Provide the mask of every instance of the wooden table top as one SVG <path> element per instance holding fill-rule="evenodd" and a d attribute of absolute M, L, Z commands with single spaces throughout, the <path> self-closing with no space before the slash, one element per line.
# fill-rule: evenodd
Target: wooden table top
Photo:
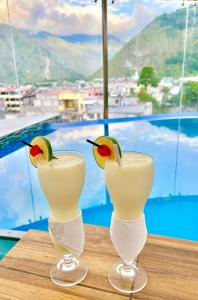
<path fill-rule="evenodd" d="M 108 281 L 107 276 L 109 268 L 118 258 L 110 240 L 108 228 L 88 225 L 85 225 L 86 241 L 85 250 L 82 256 L 88 265 L 89 272 L 85 280 L 78 285 L 70 288 L 65 288 L 59 287 L 52 283 L 49 277 L 50 268 L 57 258 L 57 253 L 49 238 L 48 233 L 34 230 L 28 232 L 9 252 L 0 263 L 0 299 L 41 300 L 45 299 L 50 300 L 60 300 L 64 299 L 73 300 L 89 300 L 110 299 L 121 300 L 130 299 L 153 300 L 173 299 L 176 300 L 198 300 L 198 243 L 194 242 L 155 236 L 149 236 L 144 249 L 138 258 L 139 263 L 145 268 L 148 278 L 148 283 L 144 290 L 131 296 L 120 293 L 112 288 Z"/>

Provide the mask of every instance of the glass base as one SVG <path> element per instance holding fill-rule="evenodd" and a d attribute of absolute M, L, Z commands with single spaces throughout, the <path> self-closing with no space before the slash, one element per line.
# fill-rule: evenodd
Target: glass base
<path fill-rule="evenodd" d="M 131 293 L 135 293 L 140 291 L 146 286 L 147 282 L 147 277 L 146 273 L 143 268 L 139 265 L 135 263 L 134 263 L 130 266 L 126 266 L 121 262 L 114 264 L 111 269 L 108 276 L 110 284 L 116 289 L 124 293 L 131 294 Z"/>
<path fill-rule="evenodd" d="M 75 285 L 79 283 L 86 277 L 88 270 L 86 264 L 82 261 L 72 256 L 66 256 L 66 259 L 64 258 L 60 260 L 57 264 L 52 266 L 50 273 L 50 277 L 53 282 L 57 285 L 66 287 L 70 287 Z"/>

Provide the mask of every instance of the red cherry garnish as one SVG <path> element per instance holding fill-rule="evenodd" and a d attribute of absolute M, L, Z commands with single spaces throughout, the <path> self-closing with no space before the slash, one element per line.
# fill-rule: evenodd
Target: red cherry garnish
<path fill-rule="evenodd" d="M 30 154 L 34 157 L 41 153 L 42 153 L 42 151 L 38 145 L 34 145 L 30 150 Z"/>
<path fill-rule="evenodd" d="M 100 145 L 102 146 L 97 148 L 97 152 L 102 156 L 104 157 L 109 156 L 111 155 L 111 151 L 109 147 L 107 145 L 103 144 L 104 145 Z"/>

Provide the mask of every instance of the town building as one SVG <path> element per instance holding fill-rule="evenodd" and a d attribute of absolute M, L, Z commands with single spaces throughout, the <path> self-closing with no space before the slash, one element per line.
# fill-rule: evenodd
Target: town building
<path fill-rule="evenodd" d="M 21 93 L 19 89 L 16 89 L 16 86 L 12 85 L 8 85 L 10 86 L 5 86 L 0 88 L 0 99 L 3 103 L 4 101 L 4 105 L 6 112 L 8 112 L 19 113 L 22 102 L 21 97 L 22 97 Z"/>
<path fill-rule="evenodd" d="M 63 120 L 66 119 L 70 119 L 81 120 L 83 119 L 83 115 L 85 111 L 85 104 L 84 99 L 88 97 L 90 95 L 87 93 L 75 91 L 61 91 L 63 92 L 59 94 L 58 99 L 58 109 L 62 116 Z"/>
<path fill-rule="evenodd" d="M 142 103 L 137 105 L 125 106 L 109 106 L 109 117 L 112 118 L 131 117 L 141 115 L 147 115 L 152 114 L 152 103 L 150 102 L 146 102 L 148 103 Z M 89 106 L 87 106 L 86 113 L 84 116 L 87 120 L 102 119 L 103 117 L 103 105 L 94 105 L 96 106 L 91 105 Z"/>
<path fill-rule="evenodd" d="M 20 109 L 22 113 L 27 115 L 28 114 L 49 113 L 58 113 L 58 107 L 59 103 L 58 98 L 59 94 L 63 91 L 61 89 L 53 88 L 42 87 L 38 88 L 33 88 L 30 92 L 23 96 L 22 101 L 23 99 L 23 109 Z"/>

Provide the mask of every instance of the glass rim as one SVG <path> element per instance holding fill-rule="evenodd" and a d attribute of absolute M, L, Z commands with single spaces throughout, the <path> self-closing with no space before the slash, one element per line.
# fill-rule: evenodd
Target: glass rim
<path fill-rule="evenodd" d="M 61 153 L 59 152 L 68 153 L 75 153 L 79 154 L 83 156 L 83 153 L 81 151 L 75 150 L 66 150 L 60 149 L 62 150 L 54 150 L 53 153 Z"/>
<path fill-rule="evenodd" d="M 72 159 L 71 162 L 76 162 L 85 161 L 84 154 L 83 156 L 82 152 L 73 150 L 56 150 L 52 152 L 52 155 L 56 155 L 55 156 L 62 153 L 65 154 L 76 154 L 79 156 L 75 159 Z M 57 159 L 53 158 L 51 158 L 53 159 L 49 161 L 40 159 L 40 160 L 38 159 L 37 165 L 39 164 L 43 164 L 47 165 L 58 160 L 58 157 Z"/>
<path fill-rule="evenodd" d="M 129 151 L 122 151 L 122 153 L 133 153 L 142 154 L 149 157 L 154 161 L 155 159 L 153 156 L 144 152 L 136 151 L 131 151 L 133 150 Z"/>
<path fill-rule="evenodd" d="M 144 152 L 136 151 L 131 151 L 133 150 L 129 151 L 131 150 L 127 151 L 121 151 L 121 153 L 135 153 L 144 155 L 152 159 L 153 163 L 155 160 L 154 156 L 151 155 Z M 122 157 L 121 158 L 122 160 Z"/>
<path fill-rule="evenodd" d="M 57 150 L 53 151 L 53 154 L 57 154 L 56 153 L 58 154 L 61 153 L 66 154 L 64 153 L 68 154 L 66 153 L 71 154 L 77 154 L 82 157 L 80 158 L 83 159 L 84 159 L 84 157 L 83 153 L 77 150 Z"/>

